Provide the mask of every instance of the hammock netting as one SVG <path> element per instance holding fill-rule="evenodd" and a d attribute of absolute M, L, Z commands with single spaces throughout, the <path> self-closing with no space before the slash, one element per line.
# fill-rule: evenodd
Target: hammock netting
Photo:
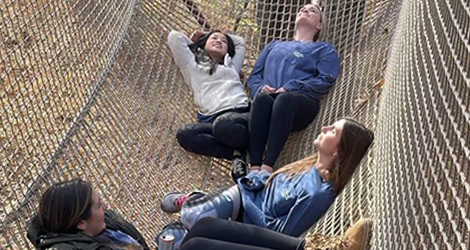
<path fill-rule="evenodd" d="M 175 138 L 176 129 L 196 120 L 196 111 L 190 91 L 172 60 L 166 41 L 167 35 L 172 28 L 190 35 L 195 29 L 208 28 L 232 31 L 246 38 L 247 54 L 243 71 L 248 76 L 260 51 L 270 40 L 291 38 L 296 11 L 310 1 L 290 0 L 232 0 L 220 1 L 198 0 L 114 0 L 70 1 L 48 0 L 1 0 L 0 41 L 0 161 L 0 249 L 33 249 L 26 237 L 27 226 L 42 193 L 51 183 L 77 177 L 90 181 L 113 208 L 133 222 L 151 244 L 156 233 L 167 223 L 178 218 L 160 211 L 160 199 L 167 191 L 196 189 L 217 190 L 231 185 L 229 162 L 188 153 L 181 149 Z M 322 108 L 317 118 L 306 130 L 291 135 L 278 161 L 277 167 L 311 154 L 313 141 L 321 127 L 345 116 L 355 117 L 376 132 L 376 141 L 350 183 L 327 213 L 310 231 L 338 235 L 360 217 L 372 217 L 375 222 L 370 249 L 470 249 L 470 79 L 470 4 L 468 0 L 324 0 L 323 5 L 328 21 L 320 40 L 332 41 L 341 56 L 341 72 L 334 88 L 322 100 Z"/>

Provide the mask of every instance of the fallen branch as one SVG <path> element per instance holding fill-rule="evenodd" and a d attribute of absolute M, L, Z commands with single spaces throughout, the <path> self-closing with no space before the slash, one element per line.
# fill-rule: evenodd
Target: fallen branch
<path fill-rule="evenodd" d="M 236 32 L 238 28 L 240 22 L 244 14 L 247 9 L 249 2 L 248 0 L 245 0 L 243 8 L 237 17 L 235 21 L 235 23 L 233 31 Z"/>
<path fill-rule="evenodd" d="M 198 8 L 194 1 L 190 0 L 183 0 L 184 3 L 185 1 L 186 6 L 188 9 L 196 19 L 198 23 L 202 26 L 204 30 L 211 30 L 211 26 L 207 20 L 207 19 Z"/>

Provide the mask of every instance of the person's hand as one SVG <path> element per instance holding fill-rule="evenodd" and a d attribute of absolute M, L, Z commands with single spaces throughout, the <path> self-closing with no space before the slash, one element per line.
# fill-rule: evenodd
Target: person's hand
<path fill-rule="evenodd" d="M 287 92 L 287 90 L 282 87 L 278 89 L 277 89 L 275 93 L 280 93 Z"/>
<path fill-rule="evenodd" d="M 192 42 L 196 42 L 197 41 L 203 36 L 207 34 L 208 33 L 202 30 L 197 30 L 191 35 L 190 39 Z"/>
<path fill-rule="evenodd" d="M 251 166 L 249 170 L 249 172 L 255 172 L 260 171 L 260 166 Z"/>
<path fill-rule="evenodd" d="M 269 173 L 273 173 L 273 168 L 268 165 L 264 164 L 260 167 L 260 171 L 265 171 Z"/>
<path fill-rule="evenodd" d="M 276 89 L 268 85 L 264 85 L 261 90 L 260 92 L 264 93 L 273 94 L 271 93 L 276 93 Z"/>

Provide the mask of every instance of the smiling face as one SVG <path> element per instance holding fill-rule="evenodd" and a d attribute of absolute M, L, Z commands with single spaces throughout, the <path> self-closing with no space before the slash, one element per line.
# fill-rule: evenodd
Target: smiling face
<path fill-rule="evenodd" d="M 341 139 L 342 133 L 343 128 L 346 121 L 343 118 L 342 120 L 336 121 L 333 125 L 322 127 L 322 132 L 317 138 L 314 142 L 315 146 L 316 146 L 319 153 L 323 154 L 332 155 L 338 152 L 338 146 Z"/>
<path fill-rule="evenodd" d="M 214 60 L 221 61 L 227 53 L 228 49 L 228 41 L 226 35 L 222 33 L 218 32 L 214 32 L 214 33 L 210 35 L 205 45 L 204 49 Z"/>
<path fill-rule="evenodd" d="M 86 234 L 91 236 L 95 236 L 99 234 L 106 228 L 106 224 L 104 221 L 104 212 L 107 206 L 100 198 L 99 194 L 95 191 L 93 191 L 92 199 L 92 203 L 90 212 L 91 214 L 89 218 L 81 220 L 76 227 Z"/>
<path fill-rule="evenodd" d="M 322 29 L 323 28 L 321 11 L 319 6 L 315 4 L 307 4 L 301 8 L 297 15 L 295 23 L 296 23 L 297 28 L 299 25 L 303 25 L 309 27 L 318 31 Z"/>

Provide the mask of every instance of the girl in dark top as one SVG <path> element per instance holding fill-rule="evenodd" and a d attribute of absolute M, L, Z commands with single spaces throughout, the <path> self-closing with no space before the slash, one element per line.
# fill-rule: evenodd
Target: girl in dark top
<path fill-rule="evenodd" d="M 28 231 L 28 237 L 35 247 L 39 249 L 76 250 L 82 249 L 97 250 L 116 250 L 120 249 L 133 250 L 145 250 L 149 249 L 143 237 L 134 226 L 112 211 L 106 210 L 107 204 L 100 199 L 98 192 L 94 191 L 90 183 L 77 179 L 56 184 L 48 188 L 43 195 L 40 201 L 38 214 L 34 216 Z"/>
<path fill-rule="evenodd" d="M 316 41 L 325 21 L 321 11 L 321 7 L 317 4 L 308 4 L 303 6 L 297 15 L 295 36 L 293 41 L 274 41 L 267 45 L 260 55 L 248 80 L 251 96 L 253 100 L 250 117 L 250 146 L 251 170 L 263 169 L 269 172 L 273 171 L 273 167 L 291 132 L 303 130 L 313 121 L 319 111 L 319 102 L 322 95 L 328 93 L 339 73 L 340 62 L 336 51 L 331 43 Z M 263 160 L 263 154 L 267 147 L 266 153 Z"/>

